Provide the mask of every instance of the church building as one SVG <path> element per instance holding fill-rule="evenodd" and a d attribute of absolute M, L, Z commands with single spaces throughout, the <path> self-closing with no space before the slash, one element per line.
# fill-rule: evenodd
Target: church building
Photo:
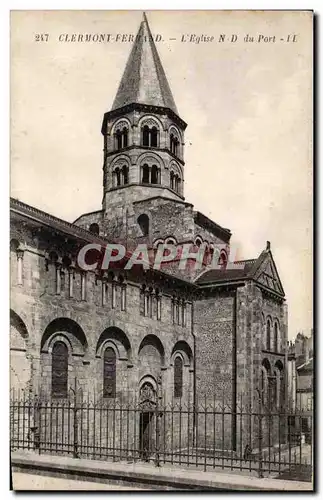
<path fill-rule="evenodd" d="M 72 224 L 16 199 L 11 199 L 11 230 L 10 253 L 11 280 L 10 341 L 11 389 L 46 399 L 67 399 L 76 386 L 84 395 L 95 393 L 96 398 L 121 401 L 146 399 L 165 404 L 178 401 L 195 407 L 205 401 L 217 404 L 224 400 L 233 413 L 241 402 L 250 409 L 257 408 L 259 399 L 265 405 L 281 407 L 285 401 L 286 381 L 287 308 L 283 289 L 268 241 L 257 257 L 229 265 L 231 232 L 196 209 L 185 197 L 185 132 L 187 124 L 178 110 L 146 19 L 144 14 L 111 109 L 104 112 L 101 130 L 103 142 L 103 190 L 102 205 L 97 211 L 80 215 Z M 130 250 L 140 243 L 147 245 L 152 255 L 163 242 L 175 245 L 191 244 L 192 253 L 204 245 L 209 256 L 197 272 L 192 265 L 180 270 L 176 261 L 161 269 L 122 269 L 86 271 L 78 266 L 77 255 L 84 245 L 94 243 L 104 246 L 112 242 L 122 243 Z M 218 268 L 207 265 L 218 245 L 222 247 Z M 230 439 L 233 444 L 238 430 L 233 418 L 230 427 Z"/>

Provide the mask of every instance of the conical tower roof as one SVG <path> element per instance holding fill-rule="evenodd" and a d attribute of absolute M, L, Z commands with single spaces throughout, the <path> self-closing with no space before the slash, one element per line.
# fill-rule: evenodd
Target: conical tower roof
<path fill-rule="evenodd" d="M 178 116 L 178 111 L 159 56 L 151 33 L 145 13 L 129 57 L 115 98 L 111 110 L 117 109 L 129 104 L 134 103 L 164 107 L 169 108 Z"/>

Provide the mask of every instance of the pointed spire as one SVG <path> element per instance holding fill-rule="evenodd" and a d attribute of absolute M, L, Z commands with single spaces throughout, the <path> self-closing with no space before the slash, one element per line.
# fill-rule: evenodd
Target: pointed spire
<path fill-rule="evenodd" d="M 135 103 L 158 106 L 169 108 L 178 115 L 178 111 L 156 48 L 147 20 L 145 12 L 141 23 L 129 57 L 115 98 L 112 106 L 112 110 L 122 107 L 128 104 Z"/>

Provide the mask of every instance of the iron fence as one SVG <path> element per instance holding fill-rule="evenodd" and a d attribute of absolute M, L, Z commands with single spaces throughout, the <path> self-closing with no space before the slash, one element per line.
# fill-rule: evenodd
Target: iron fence
<path fill-rule="evenodd" d="M 11 450 L 33 450 L 41 454 L 69 455 L 78 458 L 133 462 L 142 461 L 153 461 L 157 467 L 166 464 L 183 467 L 192 467 L 208 470 L 218 468 L 245 471 L 260 477 L 292 473 L 298 477 L 312 474 L 312 454 L 313 417 L 311 412 L 263 411 L 260 400 L 256 412 L 239 402 L 234 410 L 223 402 L 199 401 L 195 408 L 189 403 L 178 400 L 165 404 L 161 401 L 123 401 L 117 398 L 93 400 L 84 397 L 80 400 L 76 395 L 70 399 L 57 399 L 45 400 L 35 397 L 12 397 L 10 405 L 10 428 Z"/>

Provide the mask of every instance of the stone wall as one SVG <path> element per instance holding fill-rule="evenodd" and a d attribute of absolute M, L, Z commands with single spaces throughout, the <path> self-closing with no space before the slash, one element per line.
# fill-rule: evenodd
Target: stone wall
<path fill-rule="evenodd" d="M 15 278 L 17 274 L 17 260 L 14 250 L 11 255 L 12 287 L 11 308 L 25 327 L 27 334 L 26 345 L 27 364 L 31 367 L 30 385 L 35 393 L 49 394 L 51 385 L 51 340 L 53 336 L 65 335 L 71 345 L 69 361 L 69 387 L 73 387 L 75 376 L 79 388 L 85 392 L 102 392 L 103 362 L 97 347 L 110 338 L 114 342 L 119 356 L 117 364 L 117 395 L 125 392 L 138 393 L 140 380 L 146 374 L 156 378 L 161 377 L 161 396 L 166 394 L 171 398 L 173 387 L 173 369 L 172 358 L 174 347 L 178 341 L 184 342 L 193 353 L 193 339 L 191 333 L 191 306 L 188 300 L 186 306 L 186 326 L 174 323 L 172 309 L 173 296 L 179 295 L 184 298 L 183 293 L 172 287 L 171 280 L 163 287 L 162 281 L 158 286 L 161 297 L 161 315 L 159 320 L 156 316 L 156 307 L 152 308 L 152 317 L 141 315 L 141 302 L 142 298 L 141 285 L 134 276 L 128 275 L 124 282 L 126 291 L 125 310 L 121 309 L 121 287 L 118 281 L 105 283 L 94 273 L 88 272 L 86 276 L 86 293 L 81 297 L 82 282 L 81 271 L 75 267 L 72 271 L 62 266 L 58 271 L 55 263 L 48 260 L 39 243 L 33 246 L 25 237 L 24 242 L 22 285 L 18 285 Z M 188 398 L 192 391 L 192 359 L 188 360 L 183 372 L 184 398 Z M 154 349 L 159 342 L 164 353 L 163 363 L 151 363 L 150 350 Z M 144 350 L 139 346 L 147 335 L 150 339 Z M 60 274 L 61 291 L 57 294 L 57 271 Z M 102 286 L 106 286 L 105 303 L 102 303 Z M 73 280 L 73 296 L 69 297 L 70 293 L 69 280 Z M 50 333 L 48 339 L 44 334 L 49 327 Z M 20 338 L 15 330 L 12 338 Z M 26 381 L 26 375 L 19 377 L 21 381 Z M 55 327 L 55 320 L 62 318 Z M 145 284 L 150 285 L 149 278 Z M 112 302 L 113 288 L 115 294 Z M 153 288 L 157 285 L 151 282 Z"/>

